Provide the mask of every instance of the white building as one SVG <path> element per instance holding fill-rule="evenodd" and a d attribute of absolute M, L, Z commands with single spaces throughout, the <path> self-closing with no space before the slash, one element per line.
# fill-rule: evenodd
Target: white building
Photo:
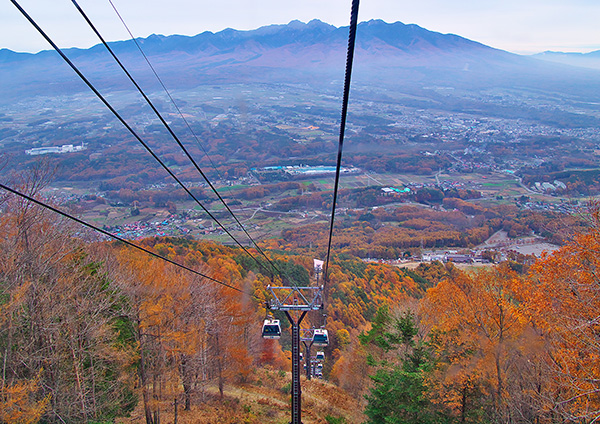
<path fill-rule="evenodd" d="M 26 150 L 25 149 L 25 153 L 29 155 L 41 155 L 53 153 L 59 153 L 57 154 L 66 153 L 71 153 L 81 151 L 87 149 L 83 143 L 80 145 L 75 146 L 71 144 L 59 146 L 48 147 L 34 148 Z"/>

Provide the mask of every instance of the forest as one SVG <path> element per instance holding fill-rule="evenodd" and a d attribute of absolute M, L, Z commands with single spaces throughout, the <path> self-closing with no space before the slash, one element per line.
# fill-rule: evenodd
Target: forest
<path fill-rule="evenodd" d="M 272 404 L 258 404 L 251 414 L 224 394 L 227 387 L 265 387 L 277 380 L 260 377 L 274 371 L 283 377 L 289 369 L 289 335 L 277 342 L 260 338 L 268 285 L 291 277 L 303 283 L 312 280 L 312 258 L 322 248 L 281 250 L 283 240 L 263 244 L 283 274 L 270 275 L 237 248 L 185 238 L 150 238 L 139 242 L 143 247 L 236 288 L 230 289 L 117 242 L 108 241 L 42 208 L 7 194 L 0 197 L 0 351 L 2 370 L 0 389 L 0 423 L 118 423 L 135 412 L 138 423 L 172 422 L 173 398 L 179 401 L 181 422 L 215 422 L 192 415 L 216 401 L 220 405 L 219 422 L 273 423 Z M 428 214 L 407 206 L 393 211 L 373 210 L 370 217 L 338 234 L 348 242 L 346 250 L 338 237 L 325 298 L 328 330 L 331 335 L 323 370 L 324 378 L 340 389 L 330 403 L 349 395 L 365 410 L 362 422 L 348 416 L 319 416 L 311 422 L 423 423 L 591 423 L 600 419 L 600 288 L 597 272 L 600 255 L 600 204 L 591 203 L 585 215 L 585 223 L 566 239 L 563 248 L 528 267 L 514 267 L 509 263 L 465 272 L 443 263 L 422 264 L 414 270 L 364 262 L 352 253 L 352 246 L 363 244 L 362 235 L 376 230 L 368 222 L 392 220 L 427 229 Z M 21 190 L 36 198 L 45 184 L 43 176 L 34 175 L 20 182 Z M 293 232 L 283 235 L 287 241 L 295 237 Z M 523 223 L 539 217 L 522 216 Z M 316 323 L 321 317 L 313 316 L 307 323 Z M 403 237 L 394 233 L 389 240 Z"/>
<path fill-rule="evenodd" d="M 566 216 L 551 212 L 543 213 L 520 209 L 513 205 L 501 205 L 487 208 L 456 198 L 445 198 L 442 203 L 447 209 L 441 210 L 420 205 L 405 205 L 374 208 L 368 212 L 348 210 L 338 221 L 332 243 L 338 253 L 360 258 L 373 258 L 394 259 L 419 252 L 423 248 L 454 248 L 469 249 L 483 242 L 495 232 L 501 230 L 506 231 L 511 238 L 529 235 L 534 233 L 560 245 L 571 232 L 580 230 L 586 226 L 585 221 L 578 216 Z M 281 238 L 264 241 L 270 248 L 279 250 L 308 253 L 314 249 L 317 255 L 324 254 L 327 228 L 326 224 L 317 223 L 284 230 Z"/>

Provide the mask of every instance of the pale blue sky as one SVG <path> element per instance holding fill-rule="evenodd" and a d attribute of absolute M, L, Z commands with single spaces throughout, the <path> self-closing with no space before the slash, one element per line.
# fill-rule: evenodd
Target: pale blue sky
<path fill-rule="evenodd" d="M 547 50 L 587 52 L 600 49 L 600 0 L 422 0 L 418 1 L 388 0 L 361 0 L 359 20 L 380 19 L 391 22 L 415 23 L 427 29 L 444 33 L 453 33 L 498 48 L 517 53 L 534 53 Z M 239 29 L 253 29 L 264 25 L 287 23 L 295 18 L 305 22 L 315 18 L 337 26 L 346 26 L 349 20 L 350 0 L 112 0 L 115 4 L 136 36 L 147 36 L 153 33 L 193 35 L 207 30 L 215 32 L 228 27 Z M 22 7 L 29 12 L 61 47 L 87 47 L 98 43 L 69 0 L 19 0 Z M 0 46 L 18 51 L 37 51 L 50 48 L 8 0 L 2 0 L 0 4 Z M 107 0 L 78 0 L 81 7 L 89 14 L 104 36 L 110 40 L 128 39 L 128 35 L 121 25 Z"/>

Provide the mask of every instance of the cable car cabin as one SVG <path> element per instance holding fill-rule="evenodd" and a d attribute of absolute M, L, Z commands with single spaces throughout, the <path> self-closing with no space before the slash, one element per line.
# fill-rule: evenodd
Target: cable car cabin
<path fill-rule="evenodd" d="M 276 319 L 265 319 L 262 330 L 262 337 L 268 339 L 279 339 L 281 335 L 280 321 Z"/>
<path fill-rule="evenodd" d="M 315 329 L 313 335 L 312 341 L 315 346 L 327 346 L 328 344 L 328 331 L 324 329 Z"/>
<path fill-rule="evenodd" d="M 322 351 L 317 351 L 316 355 L 316 359 L 319 360 L 324 360 L 325 358 L 324 352 Z"/>

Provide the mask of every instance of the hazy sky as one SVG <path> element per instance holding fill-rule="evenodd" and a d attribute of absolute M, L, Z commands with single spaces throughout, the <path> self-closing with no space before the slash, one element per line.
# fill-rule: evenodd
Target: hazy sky
<path fill-rule="evenodd" d="M 381 19 L 387 22 L 415 23 L 427 29 L 444 33 L 453 33 L 498 48 L 517 53 L 534 53 L 547 50 L 587 52 L 600 49 L 600 0 L 421 0 L 417 1 L 389 0 L 362 0 L 358 20 Z M 153 33 L 166 35 L 175 34 L 193 35 L 207 30 L 215 32 L 226 28 L 251 29 L 270 24 L 283 24 L 295 19 L 306 22 L 315 18 L 337 26 L 348 26 L 351 0 L 112 0 L 136 36 L 147 36 Z M 19 0 L 20 4 L 49 34 L 62 47 L 88 47 L 98 43 L 69 0 Z M 0 46 L 11 50 L 33 52 L 50 48 L 34 29 L 21 15 L 9 0 L 1 0 L 0 5 Z M 107 40 L 119 40 L 129 38 L 107 0 L 77 0 Z"/>

